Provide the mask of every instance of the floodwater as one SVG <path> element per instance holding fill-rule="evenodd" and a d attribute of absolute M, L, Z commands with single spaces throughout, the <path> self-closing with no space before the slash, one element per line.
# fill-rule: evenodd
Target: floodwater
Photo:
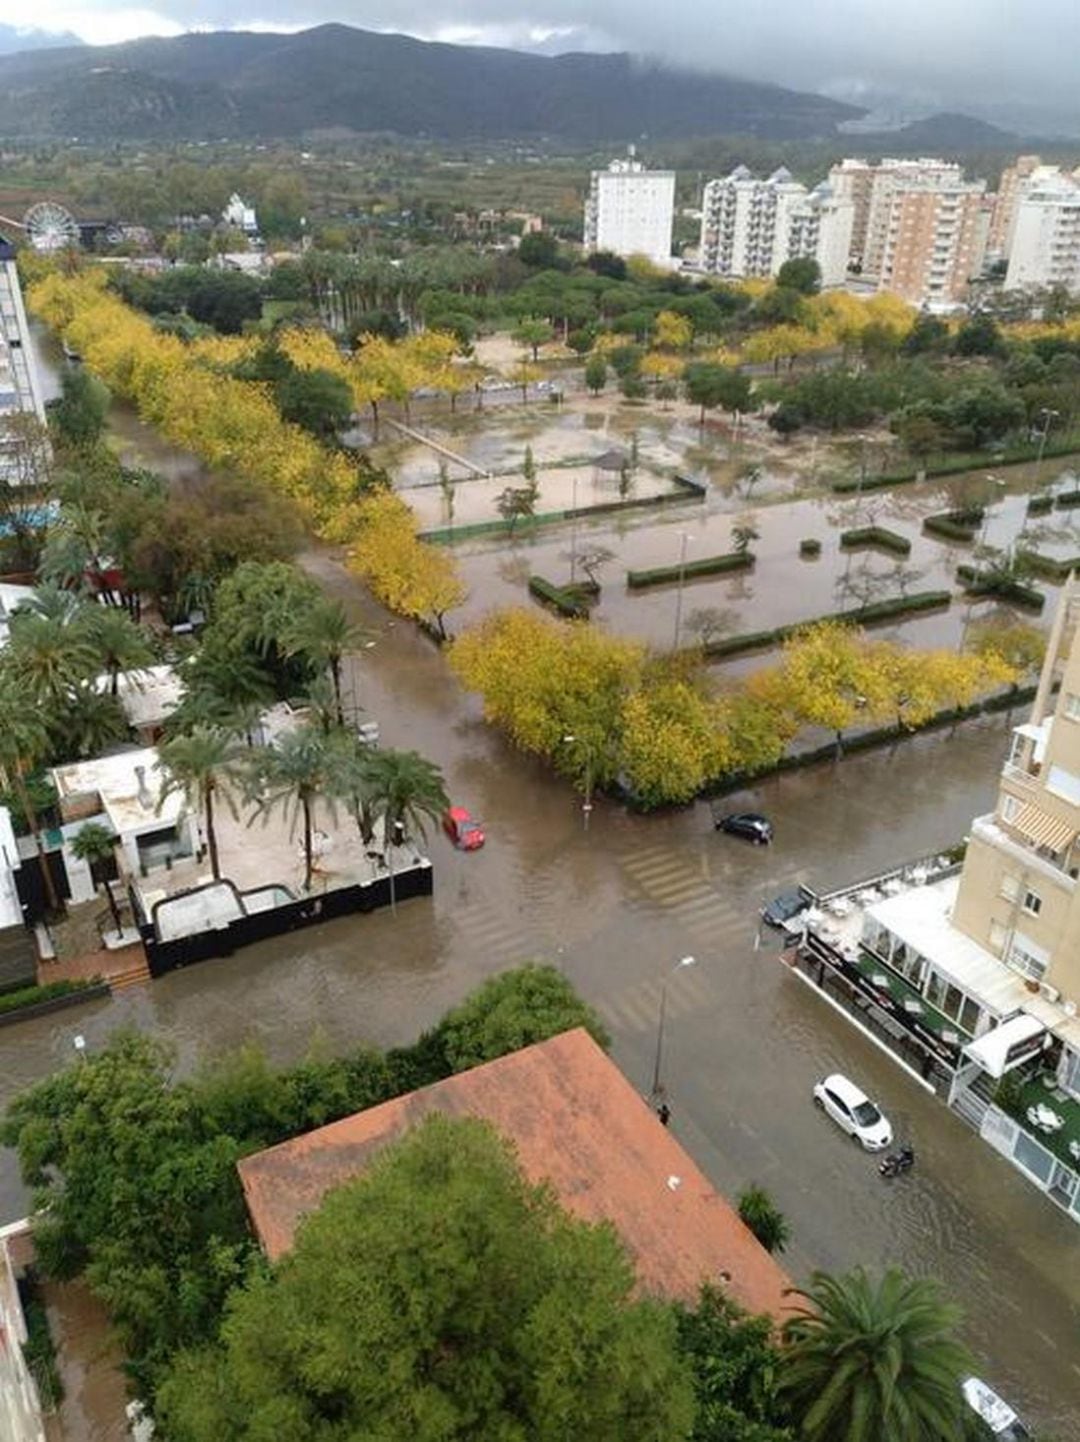
<path fill-rule="evenodd" d="M 1063 1440 L 1080 1439 L 1080 1276 L 1077 1225 L 779 965 L 771 937 L 756 948 L 756 910 L 764 899 L 799 880 L 834 886 L 952 843 L 991 803 L 1014 717 L 997 717 L 765 783 L 731 805 L 751 804 L 773 816 L 777 842 L 765 851 L 713 832 L 704 805 L 642 819 L 600 800 L 586 832 L 575 795 L 483 725 L 475 700 L 460 693 L 438 651 L 412 627 L 381 612 L 327 551 L 311 551 L 303 564 L 377 636 L 350 678 L 351 695 L 379 721 L 385 744 L 418 749 L 442 765 L 451 795 L 485 821 L 489 839 L 484 851 L 464 856 L 434 836 L 435 896 L 370 916 L 343 919 L 202 964 L 118 997 L 0 1031 L 0 1103 L 58 1066 L 74 1064 L 73 1037 L 80 1032 L 92 1053 L 118 1025 L 133 1025 L 169 1040 L 183 1069 L 203 1056 L 255 1038 L 278 1063 L 298 1058 L 316 1038 L 331 1048 L 407 1042 L 485 977 L 527 957 L 555 962 L 599 1011 L 612 1034 L 614 1059 L 644 1093 L 651 1082 L 662 983 L 679 957 L 696 957 L 668 985 L 663 1080 L 672 1099 L 674 1132 L 720 1188 L 730 1196 L 751 1180 L 766 1186 L 790 1221 L 794 1237 L 784 1263 L 800 1281 L 814 1268 L 897 1265 L 941 1279 L 966 1311 L 965 1332 L 982 1374 L 1035 1424 Z M 919 1155 L 915 1172 L 891 1184 L 811 1106 L 811 1085 L 832 1069 L 853 1075 L 874 1095 Z M 27 1205 L 11 1156 L 0 1161 L 0 1220 L 18 1215 Z"/>

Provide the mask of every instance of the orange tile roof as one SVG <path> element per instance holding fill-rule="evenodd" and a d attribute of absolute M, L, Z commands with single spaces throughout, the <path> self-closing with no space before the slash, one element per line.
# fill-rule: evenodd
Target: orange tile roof
<path fill-rule="evenodd" d="M 266 1253 L 275 1260 L 289 1249 L 302 1216 L 317 1209 L 326 1191 L 360 1175 L 375 1154 L 433 1111 L 484 1118 L 514 1144 L 523 1173 L 533 1182 L 548 1181 L 566 1210 L 588 1222 L 608 1220 L 617 1228 L 633 1259 L 642 1291 L 673 1299 L 694 1300 L 702 1280 L 715 1279 L 745 1308 L 780 1319 L 791 1311 L 790 1280 L 600 1047 L 579 1028 L 333 1123 L 242 1160 L 237 1166 L 253 1224 Z"/>

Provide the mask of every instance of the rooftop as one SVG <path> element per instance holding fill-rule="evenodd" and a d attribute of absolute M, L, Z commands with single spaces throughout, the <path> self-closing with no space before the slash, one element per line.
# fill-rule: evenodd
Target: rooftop
<path fill-rule="evenodd" d="M 120 673 L 117 679 L 117 696 L 129 724 L 136 729 L 159 726 L 178 706 L 184 694 L 184 685 L 175 669 L 168 665 L 159 665 Z M 112 678 L 107 674 L 98 677 L 95 683 L 98 691 L 104 693 L 110 691 Z"/>
<path fill-rule="evenodd" d="M 303 1216 L 317 1209 L 328 1190 L 361 1175 L 376 1154 L 433 1111 L 485 1119 L 514 1144 L 523 1172 L 532 1183 L 548 1182 L 567 1211 L 588 1222 L 611 1221 L 629 1250 L 643 1291 L 670 1298 L 693 1299 L 703 1280 L 720 1279 L 732 1296 L 749 1310 L 782 1319 L 792 1309 L 785 1293 L 792 1283 L 777 1262 L 766 1252 L 601 1048 L 579 1028 L 357 1114 L 241 1160 L 238 1170 L 256 1233 L 272 1260 L 288 1252 Z"/>
<path fill-rule="evenodd" d="M 67 808 L 78 811 L 81 804 L 96 796 L 118 836 L 126 836 L 146 830 L 162 829 L 176 824 L 184 809 L 183 795 L 178 790 L 161 800 L 166 775 L 158 767 L 158 750 L 147 746 L 52 768 L 51 775 L 60 801 L 61 815 L 68 820 Z"/>

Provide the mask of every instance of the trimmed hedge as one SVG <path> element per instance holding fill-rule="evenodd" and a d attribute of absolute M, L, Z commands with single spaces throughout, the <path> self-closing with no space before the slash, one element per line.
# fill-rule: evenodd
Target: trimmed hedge
<path fill-rule="evenodd" d="M 808 538 L 800 541 L 799 548 L 799 555 L 805 558 L 816 558 L 820 556 L 822 551 L 822 543 L 819 539 L 813 538 Z"/>
<path fill-rule="evenodd" d="M 852 549 L 869 547 L 876 548 L 904 557 L 911 553 L 911 541 L 895 532 L 879 526 L 874 525 L 842 531 L 840 535 L 840 545 L 842 549 Z"/>
<path fill-rule="evenodd" d="M 1080 555 L 1064 561 L 1043 555 L 1035 551 L 1017 548 L 1016 559 L 1021 562 L 1034 574 L 1052 583 L 1061 583 L 1068 579 L 1071 572 L 1080 572 Z"/>
<path fill-rule="evenodd" d="M 913 482 L 924 476 L 928 479 L 987 468 L 988 463 L 998 467 L 1021 464 L 1038 459 L 1042 440 L 1038 443 L 1024 443 L 1005 447 L 989 456 L 986 452 L 958 454 L 941 458 L 924 466 L 913 466 L 863 479 L 859 477 L 846 477 L 831 483 L 831 491 L 843 494 L 877 489 Z M 1080 433 L 1069 433 L 1042 446 L 1043 459 L 1049 459 L 1071 455 L 1080 451 Z"/>
<path fill-rule="evenodd" d="M 805 627 L 834 621 L 860 625 L 870 625 L 903 616 L 948 607 L 953 599 L 949 591 L 931 591 L 872 603 L 851 611 L 833 613 L 784 625 L 771 630 L 739 635 L 710 642 L 703 649 L 708 659 L 724 659 L 746 652 L 774 647 Z"/>
<path fill-rule="evenodd" d="M 528 591 L 537 599 L 552 606 L 563 616 L 572 619 L 588 619 L 588 608 L 580 598 L 580 593 L 575 594 L 566 589 L 558 587 L 539 576 L 532 575 L 528 580 Z"/>
<path fill-rule="evenodd" d="M 1028 499 L 1027 510 L 1027 515 L 1041 515 L 1049 513 L 1054 507 L 1054 498 L 1049 495 L 1034 495 Z"/>
<path fill-rule="evenodd" d="M 74 995 L 93 989 L 100 989 L 102 983 L 100 977 L 87 980 L 60 980 L 44 984 L 26 987 L 0 995 L 0 1016 L 31 1007 L 63 997 Z"/>
<path fill-rule="evenodd" d="M 981 507 L 971 507 L 934 514 L 925 518 L 923 522 L 923 530 L 929 534 L 942 539 L 969 542 L 974 540 L 977 530 L 985 518 L 985 509 Z"/>
<path fill-rule="evenodd" d="M 626 583 L 629 589 L 640 589 L 679 581 L 680 577 L 687 579 L 720 573 L 751 568 L 756 558 L 750 551 L 726 553 L 689 562 L 684 565 L 675 565 L 636 571 L 627 571 Z"/>
<path fill-rule="evenodd" d="M 963 565 L 957 568 L 956 576 L 969 596 L 989 596 L 1040 613 L 1045 606 L 1045 599 L 1041 592 L 1015 579 L 980 574 L 974 567 Z"/>
<path fill-rule="evenodd" d="M 1054 499 L 1054 503 L 1057 508 L 1069 508 L 1080 505 L 1080 489 L 1068 492 L 1064 492 L 1058 495 Z"/>

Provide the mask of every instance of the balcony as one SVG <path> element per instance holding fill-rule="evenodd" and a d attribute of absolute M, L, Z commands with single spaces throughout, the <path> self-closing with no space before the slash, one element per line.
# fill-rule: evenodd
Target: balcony
<path fill-rule="evenodd" d="M 1036 803 L 1041 799 L 1042 791 L 1038 783 L 1037 774 L 1011 762 L 1006 762 L 1002 768 L 1002 777 L 1009 782 L 1009 789 L 1011 793 L 1019 796 L 1026 801 Z"/>

